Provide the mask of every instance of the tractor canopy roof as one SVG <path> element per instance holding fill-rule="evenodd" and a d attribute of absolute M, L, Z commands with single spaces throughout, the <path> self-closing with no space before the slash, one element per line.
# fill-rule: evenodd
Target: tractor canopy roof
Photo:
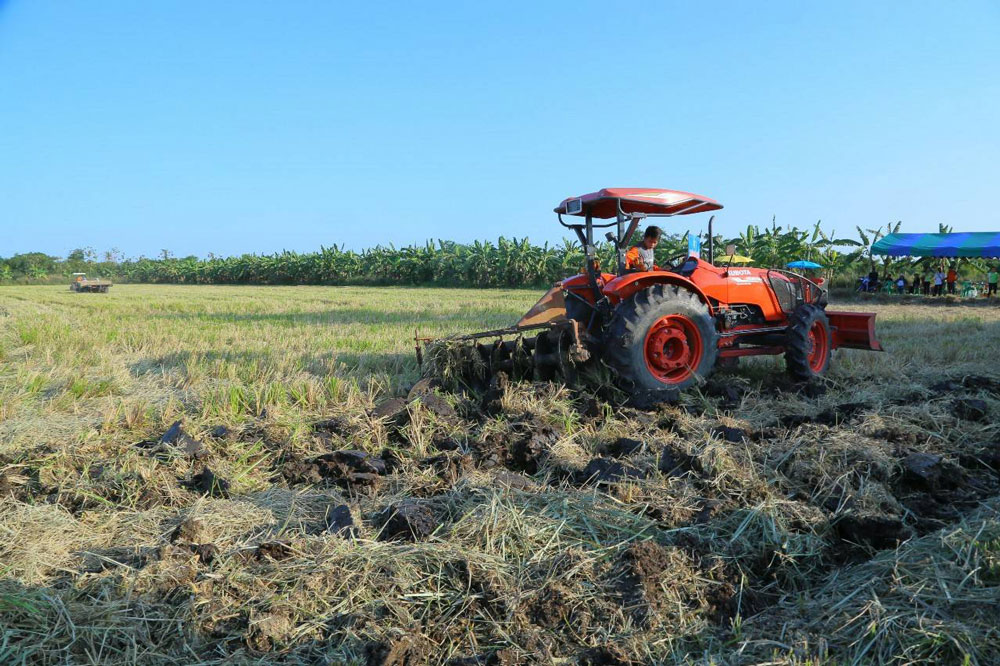
<path fill-rule="evenodd" d="M 596 218 L 615 218 L 620 210 L 623 214 L 640 213 L 655 215 L 676 215 L 698 213 L 721 209 L 723 205 L 712 199 L 701 195 L 680 191 L 650 188 L 605 188 L 598 191 L 565 199 L 554 209 L 556 213 L 583 216 L 589 214 Z"/>

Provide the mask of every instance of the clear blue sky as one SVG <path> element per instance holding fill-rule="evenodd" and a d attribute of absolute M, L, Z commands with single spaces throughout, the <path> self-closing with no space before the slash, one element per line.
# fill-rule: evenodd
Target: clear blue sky
<path fill-rule="evenodd" d="M 356 249 L 382 243 L 406 244 L 439 237 L 463 241 L 525 235 L 539 242 L 563 237 L 550 210 L 561 198 L 606 186 L 666 187 L 704 193 L 726 204 L 716 220 L 727 235 L 751 223 L 810 224 L 819 218 L 839 232 L 903 219 L 905 231 L 931 231 L 940 221 L 967 230 L 1000 229 L 997 196 L 1000 179 L 1000 4 L 993 2 L 735 2 L 731 3 L 529 2 L 484 3 L 266 2 L 0 0 L 0 257 L 34 249 L 64 256 L 72 247 L 119 248 L 131 257 L 168 248 L 177 255 L 310 250 L 337 242 Z M 700 228 L 707 216 L 676 218 L 673 229 Z"/>

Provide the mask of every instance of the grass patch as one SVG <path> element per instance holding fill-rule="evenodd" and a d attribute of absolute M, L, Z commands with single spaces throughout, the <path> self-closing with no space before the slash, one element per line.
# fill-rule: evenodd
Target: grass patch
<path fill-rule="evenodd" d="M 683 396 L 681 405 L 639 412 L 553 384 L 512 383 L 487 406 L 455 394 L 431 393 L 389 414 L 372 410 L 390 398 L 403 396 L 420 375 L 413 352 L 414 334 L 439 337 L 507 326 L 537 300 L 535 291 L 326 287 L 213 287 L 120 285 L 107 295 L 83 297 L 58 287 L 0 287 L 0 305 L 11 325 L 0 330 L 6 355 L 0 365 L 0 662 L 197 664 L 260 663 L 588 663 L 653 664 L 999 663 L 1000 645 L 995 613 L 1000 593 L 1000 475 L 992 443 L 1000 441 L 1000 378 L 994 358 L 1000 343 L 1000 308 L 902 304 L 848 305 L 878 311 L 878 332 L 889 354 L 838 351 L 822 391 L 806 395 L 786 382 L 781 359 L 753 359 Z M 428 357 L 458 381 L 467 360 L 445 343 Z M 983 419 L 956 416 L 959 401 L 974 401 Z"/>

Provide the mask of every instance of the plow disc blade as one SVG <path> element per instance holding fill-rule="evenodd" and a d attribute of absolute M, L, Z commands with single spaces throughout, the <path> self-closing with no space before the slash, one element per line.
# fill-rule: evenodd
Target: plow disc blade
<path fill-rule="evenodd" d="M 510 379 L 576 382 L 577 366 L 588 361 L 591 355 L 577 322 L 569 319 L 536 324 L 529 328 L 514 327 L 437 340 L 416 337 L 417 358 L 424 377 L 435 377 L 452 389 L 464 387 L 478 391 L 485 390 L 494 376 L 504 372 Z M 526 332 L 536 332 L 536 335 L 526 336 Z"/>
<path fill-rule="evenodd" d="M 885 351 L 876 337 L 875 330 L 875 313 L 871 313 L 840 311 L 827 311 L 832 333 L 833 348 L 847 348 Z"/>
<path fill-rule="evenodd" d="M 493 377 L 502 372 L 511 379 L 576 382 L 578 365 L 585 364 L 591 357 L 591 339 L 575 320 L 567 319 L 564 296 L 560 285 L 545 293 L 527 313 L 512 327 L 435 340 L 415 335 L 417 359 L 424 375 L 438 378 L 447 386 L 485 390 Z M 425 354 L 429 363 L 423 365 Z"/>
<path fill-rule="evenodd" d="M 565 302 L 561 286 L 556 286 L 549 290 L 536 303 L 516 324 L 515 328 L 523 328 L 557 321 L 566 317 Z"/>

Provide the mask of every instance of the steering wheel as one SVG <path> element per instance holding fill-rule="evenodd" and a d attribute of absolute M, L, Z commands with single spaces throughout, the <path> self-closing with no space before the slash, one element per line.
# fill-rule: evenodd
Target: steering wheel
<path fill-rule="evenodd" d="M 688 253 L 683 253 L 668 259 L 665 263 L 660 266 L 660 270 L 673 272 L 680 268 L 687 259 L 688 257 Z"/>

